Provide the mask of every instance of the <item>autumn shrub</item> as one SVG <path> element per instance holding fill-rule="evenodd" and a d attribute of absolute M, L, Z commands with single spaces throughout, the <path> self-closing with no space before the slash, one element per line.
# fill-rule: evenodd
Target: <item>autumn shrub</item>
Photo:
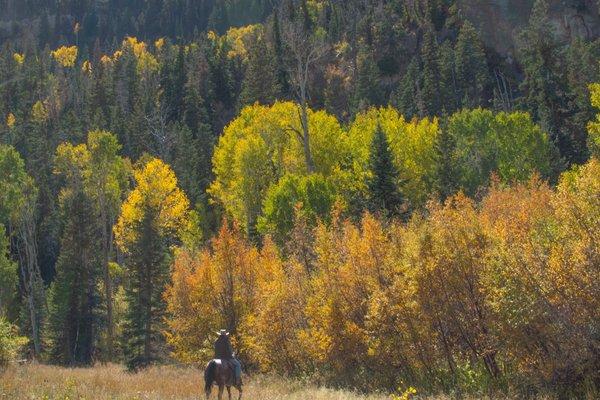
<path fill-rule="evenodd" d="M 27 342 L 26 338 L 17 335 L 17 328 L 8 322 L 4 317 L 0 317 L 0 368 L 5 367 L 8 363 L 16 358 L 20 350 Z"/>
<path fill-rule="evenodd" d="M 185 361 L 190 356 L 178 349 L 209 349 L 211 331 L 223 325 L 234 332 L 235 343 L 248 364 L 264 371 L 311 377 L 329 384 L 354 387 L 366 390 L 402 388 L 401 394 L 413 386 L 421 393 L 442 391 L 477 396 L 495 392 L 542 393 L 546 391 L 578 397 L 595 392 L 598 380 L 598 341 L 600 300 L 600 163 L 594 159 L 563 174 L 557 187 L 553 188 L 536 175 L 519 183 L 507 184 L 497 177 L 480 203 L 459 192 L 444 202 L 430 202 L 425 213 L 416 213 L 408 223 L 365 214 L 358 223 L 342 217 L 335 207 L 328 224 L 321 223 L 313 230 L 297 217 L 283 252 L 267 236 L 260 249 L 250 244 L 238 230 L 224 226 L 209 248 L 198 254 L 182 252 L 174 263 L 173 284 L 166 297 L 173 317 L 169 336 L 177 357 Z"/>

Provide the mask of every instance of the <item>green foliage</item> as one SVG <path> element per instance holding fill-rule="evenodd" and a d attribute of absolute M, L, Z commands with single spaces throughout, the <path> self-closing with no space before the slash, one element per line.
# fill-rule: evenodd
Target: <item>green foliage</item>
<path fill-rule="evenodd" d="M 6 234 L 4 226 L 0 224 L 0 317 L 6 316 L 15 299 L 17 283 L 18 282 L 17 267 L 16 263 L 11 260 L 9 252 L 9 239 Z"/>
<path fill-rule="evenodd" d="M 484 106 L 485 91 L 488 84 L 489 76 L 485 55 L 482 44 L 474 27 L 467 21 L 463 23 L 458 36 L 454 54 L 455 58 L 456 80 L 457 91 L 456 96 L 462 107 L 467 108 L 474 108 L 480 106 Z"/>
<path fill-rule="evenodd" d="M 355 109 L 360 111 L 364 110 L 370 106 L 377 106 L 381 104 L 383 96 L 380 86 L 380 73 L 378 67 L 373 58 L 373 50 L 363 44 L 360 46 L 357 58 L 357 79 L 354 97 Z"/>
<path fill-rule="evenodd" d="M 12 325 L 2 316 L 0 316 L 0 368 L 4 367 L 18 355 L 20 349 L 27 343 L 27 339 L 24 337 L 18 336 L 16 327 Z"/>
<path fill-rule="evenodd" d="M 264 199 L 270 186 L 276 183 L 280 177 L 289 174 L 306 175 L 306 168 L 303 147 L 300 138 L 301 131 L 298 106 L 292 103 L 277 103 L 270 107 L 255 105 L 244 108 L 239 116 L 226 128 L 215 149 L 213 164 L 215 179 L 209 190 L 210 194 L 221 203 L 227 212 L 248 229 L 252 229 L 260 215 Z M 317 172 L 327 178 L 337 174 L 347 159 L 349 152 L 346 136 L 337 120 L 323 111 L 315 112 L 309 111 L 308 118 L 311 135 L 310 144 Z"/>
<path fill-rule="evenodd" d="M 565 85 L 566 79 L 564 75 L 566 71 L 564 59 L 557 35 L 550 19 L 547 0 L 535 0 L 531 14 L 529 24 L 520 35 L 520 58 L 523 65 L 525 76 L 521 86 L 525 93 L 523 101 L 536 122 L 549 133 L 564 160 L 569 163 L 581 157 L 576 151 L 584 149 L 584 145 L 579 145 L 573 141 L 570 132 L 566 132 L 563 128 L 566 118 L 564 111 L 567 102 Z"/>
<path fill-rule="evenodd" d="M 240 96 L 240 104 L 245 106 L 253 104 L 257 102 L 264 105 L 271 104 L 276 101 L 280 94 L 281 90 L 277 75 L 277 66 L 274 52 L 268 45 L 265 35 L 264 29 L 256 29 L 250 38 L 247 50 L 247 62 L 242 90 Z"/>
<path fill-rule="evenodd" d="M 318 221 L 327 221 L 330 217 L 336 197 L 335 189 L 331 183 L 321 175 L 317 174 L 302 176 L 286 174 L 277 183 L 271 186 L 267 192 L 264 202 L 262 215 L 258 221 L 258 231 L 264 234 L 272 234 L 279 244 L 283 244 L 288 239 L 297 217 L 301 217 L 311 226 L 316 226 Z"/>
<path fill-rule="evenodd" d="M 398 189 L 398 185 L 400 181 L 396 167 L 393 162 L 393 156 L 390 149 L 387 138 L 380 127 L 378 126 L 373 137 L 370 148 L 369 163 L 369 168 L 370 176 L 368 180 L 369 199 L 372 212 L 378 212 L 382 211 L 387 214 L 398 214 L 403 201 L 402 197 Z"/>
<path fill-rule="evenodd" d="M 5 223 L 14 223 L 18 222 L 22 210 L 27 200 L 27 194 L 28 186 L 32 184 L 31 178 L 26 174 L 24 162 L 20 155 L 13 147 L 0 144 L 0 170 L 2 173 L 0 176 L 0 222 Z"/>
<path fill-rule="evenodd" d="M 596 117 L 596 121 L 589 122 L 588 127 L 588 146 L 591 153 L 595 158 L 600 158 L 600 112 Z M 591 103 L 595 108 L 600 109 L 600 84 L 597 83 L 590 85 L 591 99 Z"/>
<path fill-rule="evenodd" d="M 495 114 L 487 109 L 463 110 L 453 115 L 449 120 L 447 129 L 452 145 L 450 160 L 451 175 L 459 188 L 472 197 L 477 193 L 478 189 L 487 185 L 492 173 L 497 173 L 502 182 L 524 181 L 537 172 L 546 177 L 551 173 L 551 144 L 547 134 L 533 122 L 528 114 L 520 112 Z"/>
<path fill-rule="evenodd" d="M 368 180 L 370 166 L 369 161 L 373 136 L 379 126 L 387 138 L 399 180 L 396 185 L 405 196 L 410 206 L 418 208 L 425 204 L 429 195 L 436 190 L 437 180 L 437 165 L 438 161 L 437 144 L 439 128 L 437 119 L 432 120 L 428 119 L 407 121 L 392 107 L 372 109 L 358 115 L 350 127 L 348 135 L 354 158 L 354 179 L 362 184 L 364 191 Z"/>

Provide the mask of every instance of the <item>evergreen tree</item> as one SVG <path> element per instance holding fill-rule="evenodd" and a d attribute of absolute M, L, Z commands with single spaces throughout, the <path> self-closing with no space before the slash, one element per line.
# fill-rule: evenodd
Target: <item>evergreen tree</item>
<path fill-rule="evenodd" d="M 422 90 L 423 102 L 428 116 L 433 116 L 440 115 L 442 110 L 442 105 L 440 97 L 440 88 L 439 51 L 435 31 L 431 27 L 424 32 L 423 43 L 420 51 L 422 67 Z"/>
<path fill-rule="evenodd" d="M 50 352 L 53 360 L 62 364 L 73 365 L 84 365 L 92 363 L 92 358 L 96 342 L 98 323 L 96 311 L 99 303 L 97 289 L 100 267 L 99 261 L 100 247 L 99 234 L 91 199 L 86 194 L 84 188 L 84 167 L 89 158 L 89 153 L 84 145 L 74 146 L 67 144 L 58 147 L 54 170 L 64 178 L 65 185 L 60 194 L 60 207 L 63 226 L 60 244 L 61 248 L 56 267 L 57 274 L 50 291 L 50 335 L 51 343 Z"/>
<path fill-rule="evenodd" d="M 488 84 L 488 73 L 485 55 L 482 44 L 474 27 L 466 20 L 460 30 L 455 48 L 455 59 L 457 99 L 459 104 L 464 108 L 474 108 L 484 105 L 485 91 Z"/>
<path fill-rule="evenodd" d="M 167 59 L 163 68 L 163 75 L 161 80 L 161 84 L 163 92 L 163 100 L 167 115 L 168 122 L 179 120 L 183 110 L 186 78 L 184 50 L 184 45 L 176 46 L 177 54 L 174 61 Z"/>
<path fill-rule="evenodd" d="M 393 160 L 393 155 L 390 149 L 387 137 L 379 125 L 373 137 L 370 148 L 369 165 L 371 176 L 368 182 L 368 186 L 370 198 L 370 207 L 372 212 L 382 212 L 389 215 L 402 213 L 403 199 L 398 187 L 399 181 L 399 174 Z"/>
<path fill-rule="evenodd" d="M 168 165 L 157 159 L 149 159 L 135 171 L 136 186 L 122 206 L 121 214 L 115 228 L 115 238 L 120 249 L 126 254 L 126 301 L 128 305 L 123 335 L 126 365 L 131 369 L 143 367 L 161 359 L 164 355 L 163 345 L 164 341 L 163 334 L 165 310 L 163 295 L 169 276 L 169 259 L 171 246 L 180 242 L 180 238 L 188 224 L 188 199 L 178 187 L 175 175 Z"/>
<path fill-rule="evenodd" d="M 61 215 L 64 226 L 60 243 L 61 248 L 56 267 L 56 275 L 49 294 L 50 306 L 49 325 L 51 342 L 50 353 L 53 361 L 67 365 L 88 365 L 93 363 L 93 355 L 97 340 L 99 323 L 98 316 L 99 297 L 97 291 L 100 268 L 98 257 L 100 251 L 96 223 L 90 201 L 80 188 L 72 192 L 63 194 L 61 200 Z"/>
<path fill-rule="evenodd" d="M 457 109 L 460 108 L 461 100 L 457 92 L 457 83 L 454 58 L 454 50 L 449 40 L 445 40 L 439 47 L 439 82 L 440 94 L 439 94 L 443 112 L 447 114 L 453 112 Z"/>
<path fill-rule="evenodd" d="M 525 76 L 521 86 L 524 93 L 523 103 L 545 130 L 549 132 L 564 161 L 570 163 L 577 159 L 575 145 L 568 132 L 564 132 L 561 127 L 565 118 L 564 112 L 566 107 L 566 93 L 564 71 L 561 48 L 548 15 L 548 4 L 546 0 L 536 0 L 532 10 L 528 27 L 520 34 L 520 60 L 523 66 Z"/>
<path fill-rule="evenodd" d="M 396 103 L 399 110 L 402 114 L 408 118 L 412 118 L 416 116 L 424 117 L 426 114 L 425 104 L 423 99 L 422 82 L 421 80 L 422 76 L 419 64 L 418 56 L 415 56 L 408 65 L 406 72 L 403 76 L 397 91 L 396 98 Z"/>
<path fill-rule="evenodd" d="M 0 318 L 5 317 L 12 311 L 11 308 L 15 299 L 17 283 L 18 281 L 17 268 L 14 262 L 10 259 L 9 248 L 9 239 L 6 234 L 4 225 L 0 223 Z"/>
<path fill-rule="evenodd" d="M 383 96 L 381 92 L 380 81 L 380 72 L 373 58 L 372 49 L 364 44 L 360 46 L 357 58 L 357 73 L 354 97 L 355 109 L 359 110 L 363 110 L 370 106 L 376 106 L 381 104 Z"/>
<path fill-rule="evenodd" d="M 241 105 L 248 105 L 257 102 L 261 104 L 271 104 L 277 99 L 280 92 L 279 83 L 277 77 L 277 69 L 274 55 L 267 45 L 262 31 L 255 32 L 255 37 L 251 40 L 247 50 L 248 56 L 240 98 Z"/>

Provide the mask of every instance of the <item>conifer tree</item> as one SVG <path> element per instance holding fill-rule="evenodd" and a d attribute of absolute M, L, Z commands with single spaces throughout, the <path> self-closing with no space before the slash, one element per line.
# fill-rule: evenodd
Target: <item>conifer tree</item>
<path fill-rule="evenodd" d="M 418 56 L 415 56 L 408 65 L 400 83 L 396 95 L 396 101 L 399 111 L 408 118 L 412 118 L 416 116 L 423 117 L 426 115 L 425 105 L 423 99 L 422 83 L 421 78 L 422 76 L 419 64 L 419 60 Z"/>
<path fill-rule="evenodd" d="M 368 46 L 364 44 L 360 46 L 357 58 L 357 73 L 354 98 L 355 108 L 358 110 L 363 110 L 369 106 L 373 106 L 380 105 L 382 101 L 382 95 L 380 85 L 380 72 L 373 58 L 372 49 Z"/>
<path fill-rule="evenodd" d="M 240 100 L 241 105 L 249 105 L 258 102 L 261 104 L 271 104 L 276 100 L 280 92 L 279 83 L 277 77 L 277 69 L 274 54 L 267 45 L 262 30 L 260 30 L 251 41 L 248 47 L 248 56 Z"/>
<path fill-rule="evenodd" d="M 457 96 L 458 103 L 464 108 L 473 108 L 484 105 L 485 91 L 488 81 L 488 73 L 485 55 L 482 44 L 474 27 L 466 20 L 460 30 L 455 48 L 455 60 Z"/>
<path fill-rule="evenodd" d="M 60 194 L 61 219 L 64 225 L 62 230 L 60 254 L 56 266 L 57 273 L 50 291 L 50 335 L 51 343 L 50 352 L 53 360 L 65 365 L 86 365 L 92 362 L 98 328 L 97 309 L 99 301 L 97 287 L 100 270 L 99 255 L 100 255 L 98 227 L 91 201 L 84 188 L 84 169 L 90 155 L 85 145 L 73 146 L 68 143 L 58 147 L 54 170 L 64 178 L 65 184 Z"/>
<path fill-rule="evenodd" d="M 565 92 L 566 94 L 564 71 L 561 49 L 548 13 L 548 5 L 547 0 L 536 0 L 532 10 L 528 27 L 520 34 L 520 60 L 523 66 L 525 76 L 520 88 L 524 91 L 523 101 L 535 120 L 539 122 L 543 129 L 549 132 L 558 149 L 563 160 L 569 163 L 577 158 L 573 141 L 568 132 L 564 132 L 561 128 L 565 119 L 564 110 L 566 106 Z"/>
<path fill-rule="evenodd" d="M 399 179 L 399 174 L 393 160 L 393 155 L 390 149 L 387 137 L 379 125 L 372 139 L 370 150 L 369 164 L 371 175 L 368 184 L 370 199 L 370 204 L 372 212 L 382 212 L 387 215 L 397 214 L 401 213 L 401 208 L 403 204 L 403 199 L 398 187 Z"/>
<path fill-rule="evenodd" d="M 175 175 L 168 165 L 157 159 L 149 159 L 135 171 L 136 186 L 122 206 L 121 214 L 115 228 L 115 236 L 117 244 L 126 257 L 126 301 L 128 305 L 123 336 L 126 364 L 131 369 L 143 368 L 163 357 L 163 329 L 165 310 L 163 295 L 169 276 L 169 259 L 171 246 L 178 243 L 187 226 L 189 202 L 186 196 L 178 187 Z"/>
<path fill-rule="evenodd" d="M 442 106 L 440 96 L 440 84 L 439 79 L 440 75 L 439 66 L 439 54 L 437 41 L 435 32 L 432 27 L 426 30 L 423 39 L 423 43 L 420 51 L 422 67 L 422 88 L 423 102 L 428 116 L 435 116 L 441 114 Z"/>

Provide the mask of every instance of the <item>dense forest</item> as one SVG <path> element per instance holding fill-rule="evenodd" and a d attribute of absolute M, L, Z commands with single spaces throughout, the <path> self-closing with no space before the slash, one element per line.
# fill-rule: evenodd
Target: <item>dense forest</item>
<path fill-rule="evenodd" d="M 211 356 L 214 332 L 227 327 L 246 367 L 367 390 L 473 393 L 510 392 L 594 397 L 600 390 L 600 4 L 596 1 L 426 0 L 62 0 L 0 0 L 0 227 L 0 365 L 18 356 L 62 365 L 90 365 L 98 361 L 123 362 L 132 370 L 163 362 L 205 363 Z"/>

